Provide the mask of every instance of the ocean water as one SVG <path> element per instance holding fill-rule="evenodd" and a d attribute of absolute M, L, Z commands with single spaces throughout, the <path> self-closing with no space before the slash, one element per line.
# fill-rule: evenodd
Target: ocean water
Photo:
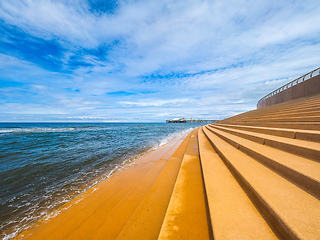
<path fill-rule="evenodd" d="M 38 219 L 48 215 L 60 206 L 98 182 L 106 178 L 116 171 L 125 166 L 142 154 L 147 152 L 164 144 L 173 138 L 202 125 L 198 123 L 166 124 L 168 123 L 0 123 L 0 238 L 9 239 Z"/>

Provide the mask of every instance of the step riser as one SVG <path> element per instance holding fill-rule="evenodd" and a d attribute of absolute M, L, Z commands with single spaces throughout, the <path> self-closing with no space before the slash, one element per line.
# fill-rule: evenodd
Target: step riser
<path fill-rule="evenodd" d="M 245 119 L 256 116 L 269 115 L 267 114 L 283 113 L 293 111 L 303 111 L 309 109 L 319 109 L 320 102 L 319 99 L 319 95 L 318 95 L 313 98 L 305 99 L 299 99 L 295 101 L 291 101 L 284 103 L 278 104 L 271 106 L 259 109 L 254 110 L 244 113 L 219 121 L 219 123 L 225 123 L 235 121 L 233 120 L 241 121 L 241 119 Z"/>
<path fill-rule="evenodd" d="M 310 141 L 315 142 L 320 142 L 320 134 L 312 134 L 306 133 L 296 132 L 295 134 L 295 138 L 297 139 Z"/>
<path fill-rule="evenodd" d="M 223 124 L 217 124 L 217 126 L 219 126 L 231 128 L 241 130 L 249 131 L 258 133 L 267 134 L 275 136 L 284 137 L 292 139 L 295 139 L 296 137 L 296 136 L 295 132 L 284 131 L 278 130 L 260 129 L 253 128 L 247 127 L 238 126 Z M 319 140 L 320 142 L 320 139 Z"/>
<path fill-rule="evenodd" d="M 207 193 L 208 209 L 214 235 L 215 239 L 223 239 L 230 240 L 235 239 L 235 235 L 240 240 L 254 239 L 257 240 L 272 240 L 276 238 L 266 222 L 256 209 L 250 200 L 234 178 L 219 156 L 214 150 L 203 131 L 203 127 L 199 131 L 199 138 L 200 160 L 202 168 L 204 184 Z"/>
<path fill-rule="evenodd" d="M 239 145 L 239 150 L 243 152 L 269 168 L 298 186 L 302 189 L 320 200 L 320 183 L 285 166 L 276 162 L 269 158 L 252 150 L 251 149 L 241 145 Z"/>
<path fill-rule="evenodd" d="M 271 117 L 273 116 L 259 117 L 261 116 L 254 118 L 246 118 L 245 121 L 252 122 L 281 122 L 279 123 L 286 122 L 319 122 L 320 118 L 319 117 L 315 115 L 309 116 L 301 116 L 303 115 L 296 116 L 284 115 L 282 116 L 277 116 Z"/>
<path fill-rule="evenodd" d="M 288 102 L 288 104 L 284 105 L 280 105 L 276 106 L 274 105 L 271 107 L 267 109 L 261 109 L 262 111 L 265 110 L 269 112 L 279 112 L 289 110 L 301 109 L 302 110 L 306 108 L 318 107 L 320 103 L 319 100 L 314 101 L 300 103 L 297 103 L 293 105 L 292 102 Z"/>
<path fill-rule="evenodd" d="M 249 119 L 246 121 L 255 122 L 320 122 L 320 118 L 319 116 L 316 116 L 312 117 L 297 117 L 287 118 L 289 117 L 283 118 L 263 118 Z"/>
<path fill-rule="evenodd" d="M 302 110 L 300 111 L 308 110 L 315 111 L 319 111 L 320 109 L 319 103 L 312 103 L 314 104 L 310 104 L 303 106 L 298 106 L 287 108 L 280 109 L 273 111 L 268 111 L 272 114 L 275 113 L 292 112 Z"/>
<path fill-rule="evenodd" d="M 259 109 L 261 111 L 259 115 L 264 116 L 271 116 L 279 114 L 295 113 L 302 112 L 319 112 L 320 110 L 319 103 L 315 104 L 317 105 L 309 105 L 305 106 L 297 107 L 290 108 L 277 110 L 273 111 L 263 111 Z M 247 117 L 250 117 L 248 113 Z M 254 114 L 250 114 L 251 116 Z"/>
<path fill-rule="evenodd" d="M 303 110 L 290 111 L 284 112 L 274 113 L 259 115 L 259 118 L 263 118 L 278 117 L 283 117 L 281 116 L 289 117 L 287 116 L 293 117 L 297 117 L 301 116 L 305 117 L 312 116 L 319 116 L 320 112 L 315 110 L 305 110 L 305 109 Z M 248 117 L 247 119 L 254 119 L 257 117 L 251 117 L 253 118 Z"/>
<path fill-rule="evenodd" d="M 317 198 L 320 199 L 320 183 L 283 165 L 259 153 L 228 138 L 208 128 L 211 132 L 238 149 L 249 156 L 253 158 L 267 167 L 271 169 L 298 186 L 305 191 Z"/>
<path fill-rule="evenodd" d="M 216 146 L 212 140 L 208 136 L 204 131 L 209 141 L 213 147 L 225 164 L 234 177 L 250 199 L 260 213 L 264 218 L 275 233 L 280 239 L 292 239 L 297 240 L 299 239 L 291 230 L 278 216 L 263 199 L 252 187 L 245 179 L 237 170 L 232 164 Z"/>
<path fill-rule="evenodd" d="M 243 121 L 233 122 L 229 121 L 227 122 L 223 122 L 223 124 L 242 125 L 252 126 L 263 127 L 281 128 L 288 129 L 294 129 L 309 130 L 313 130 L 320 131 L 320 124 L 318 123 L 297 123 L 287 122 L 283 123 L 267 122 L 255 122 Z"/>
<path fill-rule="evenodd" d="M 212 127 L 208 129 L 211 130 L 212 128 L 216 128 L 220 130 L 234 135 L 240 137 L 244 138 L 251 141 L 256 142 L 263 145 L 265 144 L 265 139 L 258 137 L 250 135 L 243 134 L 241 133 L 235 132 L 231 130 L 223 128 L 223 129 L 216 126 L 210 126 Z"/>
<path fill-rule="evenodd" d="M 288 144 L 268 139 L 261 138 L 256 136 L 252 136 L 247 134 L 236 132 L 233 131 L 228 129 L 223 128 L 223 129 L 216 126 L 212 126 L 210 127 L 216 128 L 222 131 L 227 132 L 236 136 L 237 136 L 259 143 L 263 145 L 269 146 L 283 151 L 294 154 L 298 156 L 304 157 L 317 162 L 320 162 L 320 151 L 304 148 L 299 146 L 295 146 Z"/>
<path fill-rule="evenodd" d="M 320 162 L 320 152 L 316 150 L 311 149 L 307 149 L 302 147 L 295 146 L 271 140 L 265 139 L 265 143 L 264 144 L 271 147 L 288 152 L 294 154 L 298 156 L 304 157 L 311 160 L 318 162 Z"/>
<path fill-rule="evenodd" d="M 290 109 L 310 107 L 315 106 L 315 107 L 319 105 L 320 104 L 319 97 L 320 96 L 315 96 L 315 98 L 307 100 L 305 99 L 298 99 L 282 103 L 270 106 L 263 108 L 258 109 L 268 111 L 272 110 L 275 111 L 280 111 L 284 109 Z"/>
<path fill-rule="evenodd" d="M 217 126 L 226 127 L 234 129 L 243 130 L 258 133 L 267 134 L 275 136 L 284 137 L 292 139 L 297 139 L 309 141 L 314 142 L 320 142 L 320 134 L 314 133 L 309 133 L 296 131 L 272 129 L 265 129 L 261 128 L 261 129 L 248 126 L 242 126 L 223 124 L 216 124 Z M 210 125 L 213 126 L 215 125 Z"/>
<path fill-rule="evenodd" d="M 319 104 L 315 105 L 317 106 L 311 107 L 313 106 L 303 107 L 295 107 L 291 109 L 282 110 L 276 111 L 274 110 L 266 111 L 263 109 L 264 111 L 261 109 L 254 110 L 246 113 L 241 114 L 222 120 L 219 122 L 224 122 L 231 121 L 234 119 L 240 120 L 243 119 L 249 119 L 254 118 L 257 116 L 259 116 L 259 118 L 279 116 L 287 114 L 288 115 L 299 113 L 304 114 L 302 113 L 306 113 L 308 114 L 311 112 L 319 112 L 320 106 L 319 108 Z M 318 114 L 314 114 L 314 116 L 319 116 Z"/>

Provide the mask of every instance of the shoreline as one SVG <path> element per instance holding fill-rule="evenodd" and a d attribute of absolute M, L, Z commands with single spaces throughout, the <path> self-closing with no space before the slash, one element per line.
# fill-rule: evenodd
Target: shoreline
<path fill-rule="evenodd" d="M 16 152 L 23 148 L 21 160 L 16 161 L 16 169 L 20 169 L 18 165 L 22 160 L 29 164 L 29 170 L 22 174 L 3 175 L 3 193 L 7 187 L 12 189 L 19 184 L 25 187 L 25 194 L 16 193 L 18 198 L 9 191 L 2 202 L 1 208 L 2 218 L 0 222 L 1 229 L 0 238 L 10 239 L 27 227 L 47 216 L 54 214 L 56 210 L 81 193 L 109 176 L 137 159 L 143 154 L 158 148 L 172 139 L 192 130 L 196 125 L 191 125 L 186 127 L 174 126 L 148 125 L 116 126 L 103 124 L 83 126 L 66 125 L 62 127 L 55 125 L 48 125 L 44 126 L 19 124 L 19 126 L 11 126 L 9 133 L 2 134 L 3 143 L 8 147 L 4 150 L 8 153 L 7 162 L 10 170 L 10 163 Z M 28 138 L 37 139 L 35 151 L 33 146 L 29 149 Z M 60 137 L 64 140 L 59 142 L 55 141 Z M 28 176 L 27 182 L 20 181 Z M 15 133 L 17 129 L 21 130 L 19 134 Z M 70 144 L 65 144 L 66 140 L 70 140 Z M 65 173 L 72 171 L 67 177 Z M 7 179 L 15 180 L 7 183 Z M 45 180 L 38 181 L 40 177 Z M 100 168 L 94 168 L 96 164 Z"/>
<path fill-rule="evenodd" d="M 106 177 L 102 177 L 94 180 L 90 187 L 84 187 L 85 190 L 61 206 L 39 219 L 29 225 L 26 229 L 22 230 L 20 229 L 19 233 L 12 233 L 3 239 L 23 239 L 30 236 L 32 240 L 32 235 L 40 231 L 47 231 L 45 230 L 40 230 L 47 228 L 44 226 L 52 225 L 51 222 L 55 222 L 57 218 L 64 218 L 65 215 L 72 215 L 69 211 L 76 213 L 76 207 L 83 204 L 86 205 L 86 202 L 93 202 L 95 197 L 103 198 L 103 193 L 109 185 L 114 185 L 120 179 L 124 179 L 130 176 L 136 179 L 139 175 L 139 169 L 143 170 L 145 165 L 155 164 L 155 159 L 159 160 L 166 155 L 168 151 L 173 155 L 173 150 L 169 151 L 171 148 L 176 149 L 187 135 L 194 130 L 186 131 L 173 138 L 169 139 L 169 141 L 163 145 L 161 145 L 155 149 L 152 148 L 140 155 L 133 157 L 133 160 L 126 160 L 126 163 L 120 168 L 115 171 L 113 168 Z M 57 221 L 61 223 L 61 220 Z"/>

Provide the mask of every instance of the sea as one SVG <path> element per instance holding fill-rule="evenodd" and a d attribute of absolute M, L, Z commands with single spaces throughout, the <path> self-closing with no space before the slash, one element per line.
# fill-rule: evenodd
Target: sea
<path fill-rule="evenodd" d="M 51 216 L 55 210 L 81 193 L 120 170 L 142 155 L 165 144 L 172 139 L 187 133 L 205 123 L 0 123 L 0 239 L 10 239 L 39 219 Z"/>

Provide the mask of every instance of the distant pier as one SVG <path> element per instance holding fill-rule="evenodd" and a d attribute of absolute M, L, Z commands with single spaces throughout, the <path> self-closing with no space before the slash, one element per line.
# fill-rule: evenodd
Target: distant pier
<path fill-rule="evenodd" d="M 189 120 L 188 120 L 184 118 L 173 118 L 175 119 L 167 120 L 165 121 L 168 123 L 188 123 L 192 122 L 199 123 L 213 123 L 219 121 L 217 120 L 210 120 L 196 119 L 192 119 L 192 118 Z"/>

